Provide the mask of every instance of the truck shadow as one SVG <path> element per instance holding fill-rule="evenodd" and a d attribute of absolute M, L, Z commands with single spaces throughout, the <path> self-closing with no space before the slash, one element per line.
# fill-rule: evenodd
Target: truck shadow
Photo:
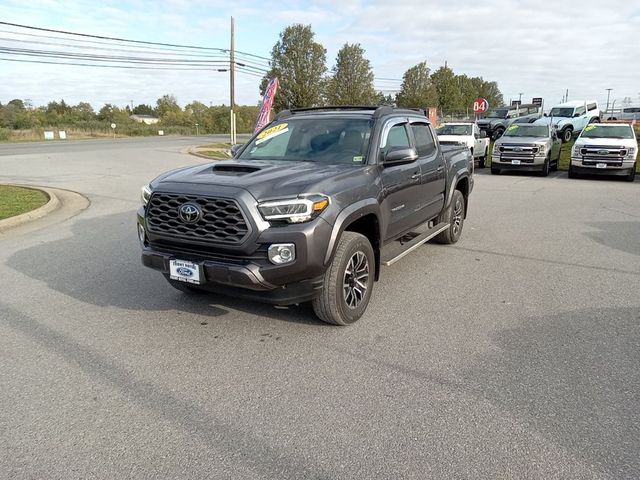
<path fill-rule="evenodd" d="M 599 222 L 586 224 L 598 230 L 591 232 L 585 233 L 586 236 L 603 245 L 617 250 L 635 255 L 640 256 L 640 222 Z"/>
<path fill-rule="evenodd" d="M 166 282 L 160 274 L 141 265 L 140 249 L 135 230 L 135 212 L 126 212 L 94 218 L 77 220 L 72 227 L 72 237 L 52 241 L 19 251 L 7 260 L 8 266 L 32 278 L 45 282 L 52 289 L 81 301 L 98 306 L 108 306 L 137 311 L 163 311 L 178 310 L 211 317 L 220 317 L 228 314 L 230 310 L 237 310 L 275 320 L 314 325 L 321 325 L 307 306 L 292 307 L 283 311 L 268 305 L 215 294 L 187 295 L 177 291 Z"/>

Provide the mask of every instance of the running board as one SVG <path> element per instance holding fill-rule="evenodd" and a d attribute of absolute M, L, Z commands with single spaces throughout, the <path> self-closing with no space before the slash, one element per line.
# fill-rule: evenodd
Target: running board
<path fill-rule="evenodd" d="M 381 254 L 381 263 L 385 266 L 390 266 L 426 242 L 439 234 L 449 228 L 450 224 L 446 223 L 440 223 L 422 233 L 412 232 L 389 244 L 383 247 Z"/>

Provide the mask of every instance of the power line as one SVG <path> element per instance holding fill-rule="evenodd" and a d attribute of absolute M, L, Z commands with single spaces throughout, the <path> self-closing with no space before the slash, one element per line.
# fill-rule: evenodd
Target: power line
<path fill-rule="evenodd" d="M 211 47 L 205 47 L 199 46 L 145 41 L 95 35 L 52 29 L 45 28 L 0 21 L 0 25 L 5 25 L 14 27 L 47 32 L 91 38 L 131 43 L 135 43 L 147 45 L 153 45 L 169 47 L 187 48 L 192 49 L 226 52 L 230 50 Z M 268 58 L 246 52 L 237 51 L 237 53 L 241 53 L 245 55 L 266 60 L 271 60 Z"/>
<path fill-rule="evenodd" d="M 228 69 L 202 68 L 190 68 L 172 67 L 150 66 L 139 66 L 117 65 L 93 64 L 69 62 L 57 62 L 41 60 L 32 60 L 9 58 L 5 58 L 1 57 L 2 53 L 0 53 L 0 60 L 14 62 L 44 64 L 61 65 L 82 66 L 105 68 L 115 68 L 141 70 L 160 70 L 183 71 L 205 71 L 212 72 L 210 71 L 226 72 Z"/>

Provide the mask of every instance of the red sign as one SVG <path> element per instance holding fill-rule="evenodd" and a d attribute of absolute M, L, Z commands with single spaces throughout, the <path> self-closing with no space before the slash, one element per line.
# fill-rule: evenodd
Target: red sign
<path fill-rule="evenodd" d="M 474 102 L 473 107 L 473 111 L 476 113 L 482 113 L 486 112 L 489 108 L 489 104 L 487 100 L 483 98 L 477 98 Z"/>
<path fill-rule="evenodd" d="M 278 78 L 274 76 L 270 81 L 266 89 L 256 124 L 253 132 L 256 133 L 269 123 L 271 118 L 271 111 L 273 103 L 279 84 Z"/>

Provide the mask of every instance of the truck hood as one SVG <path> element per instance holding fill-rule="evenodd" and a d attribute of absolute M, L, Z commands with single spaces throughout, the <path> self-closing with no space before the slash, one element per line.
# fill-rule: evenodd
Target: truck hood
<path fill-rule="evenodd" d="M 463 135 L 438 135 L 438 138 L 441 143 L 443 142 L 458 143 L 469 145 L 472 140 L 473 136 Z"/>
<path fill-rule="evenodd" d="M 539 145 L 543 145 L 548 143 L 550 139 L 538 137 L 507 137 L 503 136 L 495 142 L 497 146 L 505 144 L 514 145 L 530 145 L 534 144 Z"/>
<path fill-rule="evenodd" d="M 586 146 L 611 146 L 631 148 L 635 148 L 637 144 L 633 139 L 600 138 L 580 138 L 576 140 L 575 145 L 579 147 Z"/>
<path fill-rule="evenodd" d="M 194 184 L 209 188 L 215 193 L 215 186 L 235 187 L 247 190 L 258 201 L 296 196 L 305 193 L 325 193 L 320 189 L 343 176 L 352 175 L 355 167 L 350 165 L 332 165 L 298 161 L 254 161 L 228 160 L 175 170 L 156 178 L 151 184 L 153 189 L 160 188 L 164 185 L 187 184 Z"/>
<path fill-rule="evenodd" d="M 570 122 L 572 118 L 570 117 L 553 117 L 553 124 L 558 125 L 556 126 L 560 127 L 565 124 Z M 541 117 L 534 122 L 532 123 L 539 125 L 547 125 L 551 124 L 552 117 Z"/>

